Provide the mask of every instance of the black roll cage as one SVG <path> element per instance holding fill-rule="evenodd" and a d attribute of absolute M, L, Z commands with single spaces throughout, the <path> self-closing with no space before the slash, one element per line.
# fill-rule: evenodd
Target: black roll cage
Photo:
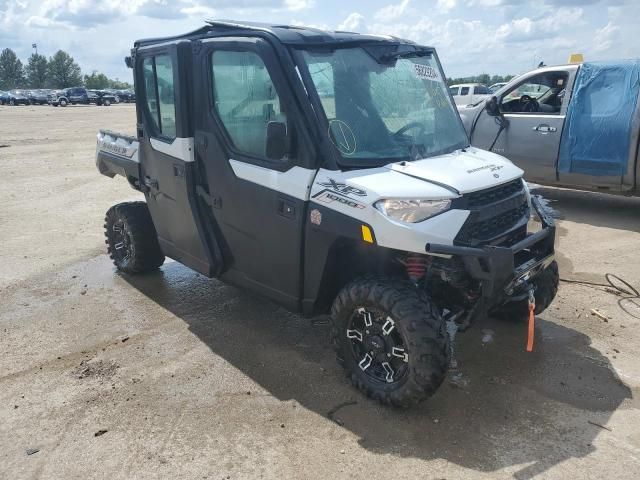
<path fill-rule="evenodd" d="M 388 50 L 387 60 L 410 54 L 424 55 L 435 53 L 434 48 L 417 45 L 413 42 L 393 37 L 381 37 L 345 32 L 327 32 L 311 28 L 278 26 L 256 23 L 240 23 L 229 21 L 208 21 L 209 25 L 183 35 L 161 38 L 137 40 L 126 63 L 141 71 L 136 57 L 140 49 L 156 52 L 166 51 L 169 45 L 176 45 L 177 49 L 185 48 L 188 42 L 202 45 L 203 40 L 234 37 L 260 38 L 269 44 L 274 50 L 285 80 L 302 116 L 297 123 L 307 130 L 318 153 L 314 168 L 322 167 L 332 171 L 347 168 L 369 168 L 373 165 L 341 165 L 341 157 L 330 140 L 322 105 L 305 62 L 301 57 L 301 50 L 324 49 L 329 51 L 341 48 L 349 48 L 362 47 L 373 56 L 375 50 Z M 192 122 L 181 116 L 185 128 L 180 129 L 178 136 L 193 136 Z M 179 84 L 186 80 L 185 75 L 179 67 Z M 439 59 L 435 56 L 441 75 L 443 71 Z M 176 95 L 176 106 L 180 105 L 180 95 Z M 180 84 L 176 91 L 185 92 Z M 135 77 L 142 74 L 136 71 Z M 145 105 L 139 105 L 144 111 Z M 451 104 L 453 100 L 449 92 Z M 135 101 L 141 101 L 137 96 Z M 318 157 L 322 163 L 318 164 Z"/>

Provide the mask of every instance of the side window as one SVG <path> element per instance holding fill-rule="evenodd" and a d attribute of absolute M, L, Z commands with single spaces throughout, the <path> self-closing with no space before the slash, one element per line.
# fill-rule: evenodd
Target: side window
<path fill-rule="evenodd" d="M 490 94 L 490 92 L 488 88 L 486 86 L 482 85 L 479 85 L 474 87 L 474 94 L 477 95 L 483 95 Z"/>
<path fill-rule="evenodd" d="M 269 122 L 279 122 L 286 123 L 286 116 L 282 109 L 279 97 L 265 64 L 256 53 L 247 51 L 215 51 L 212 55 L 213 98 L 215 109 L 234 146 L 243 153 L 262 158 L 266 158 L 266 133 Z"/>
<path fill-rule="evenodd" d="M 469 94 L 469 87 L 461 87 L 460 94 L 461 96 L 465 96 Z"/>
<path fill-rule="evenodd" d="M 566 91 L 566 86 L 568 78 L 568 72 L 545 72 L 530 78 L 514 87 L 503 96 L 500 102 L 502 112 L 519 113 L 533 113 L 555 115 L 560 114 Z"/>
<path fill-rule="evenodd" d="M 145 95 L 145 101 L 149 115 L 153 123 L 153 129 L 160 135 L 172 139 L 176 137 L 176 115 L 174 89 L 174 81 L 172 59 L 167 55 L 157 55 L 159 56 L 143 58 L 143 71 Z"/>
<path fill-rule="evenodd" d="M 452 96 L 456 96 L 458 95 L 459 87 L 450 87 L 449 89 Z"/>

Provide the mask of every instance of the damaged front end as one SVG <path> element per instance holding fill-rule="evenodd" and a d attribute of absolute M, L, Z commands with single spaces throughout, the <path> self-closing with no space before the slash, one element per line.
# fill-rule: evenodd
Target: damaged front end
<path fill-rule="evenodd" d="M 490 244 L 476 247 L 453 245 L 427 244 L 425 248 L 428 253 L 433 254 L 451 256 L 447 258 L 435 258 L 432 262 L 425 278 L 427 291 L 433 292 L 434 300 L 456 316 L 456 321 L 461 329 L 468 327 L 474 319 L 503 304 L 526 300 L 534 288 L 534 279 L 554 261 L 555 224 L 553 219 L 545 210 L 538 197 L 532 197 L 531 204 L 541 223 L 541 229 L 534 233 L 526 233 L 517 240 L 495 245 Z"/>

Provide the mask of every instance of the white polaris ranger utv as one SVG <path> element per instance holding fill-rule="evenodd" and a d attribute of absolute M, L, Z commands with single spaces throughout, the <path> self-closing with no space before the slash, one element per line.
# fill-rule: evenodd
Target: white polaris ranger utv
<path fill-rule="evenodd" d="M 450 353 L 450 334 L 493 312 L 523 318 L 535 298 L 536 313 L 545 309 L 555 297 L 559 277 L 554 257 L 554 225 L 537 200 L 532 199 L 522 178 L 523 172 L 501 156 L 471 147 L 445 82 L 435 50 L 396 38 L 283 26 L 214 21 L 184 36 L 137 41 L 126 63 L 134 69 L 137 110 L 137 135 L 132 137 L 101 130 L 98 136 L 97 167 L 104 176 L 123 175 L 135 189 L 145 193 L 146 202 L 117 204 L 106 213 L 107 248 L 118 269 L 131 275 L 159 268 L 166 255 L 201 273 L 247 288 L 305 316 L 331 312 L 333 346 L 352 383 L 367 394 L 385 404 L 408 405 L 434 394 L 446 375 Z M 534 209 L 543 227 L 534 234 L 526 230 Z"/>

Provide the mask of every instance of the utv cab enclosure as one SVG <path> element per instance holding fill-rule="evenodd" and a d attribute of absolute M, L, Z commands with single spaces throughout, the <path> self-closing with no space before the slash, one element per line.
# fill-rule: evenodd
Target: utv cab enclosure
<path fill-rule="evenodd" d="M 386 404 L 409 405 L 432 395 L 444 379 L 451 358 L 453 334 L 489 312 L 526 319 L 529 307 L 539 313 L 554 299 L 559 275 L 554 260 L 554 225 L 522 181 L 522 171 L 498 155 L 471 147 L 448 89 L 435 50 L 396 38 L 266 24 L 213 21 L 184 36 L 136 41 L 127 63 L 134 71 L 137 114 L 137 135 L 129 136 L 103 130 L 98 135 L 96 163 L 100 172 L 110 177 L 120 174 L 145 195 L 146 202 L 121 203 L 108 210 L 105 223 L 108 251 L 120 271 L 140 274 L 160 267 L 166 255 L 199 272 L 251 290 L 304 315 L 331 313 L 331 341 L 349 379 L 366 394 Z M 536 233 L 528 232 L 528 223 L 535 210 L 541 222 Z"/>

